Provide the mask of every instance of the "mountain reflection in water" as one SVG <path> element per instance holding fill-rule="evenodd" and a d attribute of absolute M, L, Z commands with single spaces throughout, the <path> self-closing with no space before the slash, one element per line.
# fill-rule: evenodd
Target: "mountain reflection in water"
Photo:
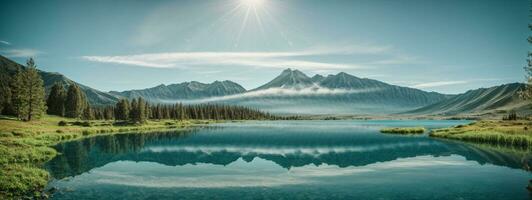
<path fill-rule="evenodd" d="M 483 164 L 487 163 L 511 168 L 528 170 L 531 165 L 531 161 L 528 153 L 513 153 L 479 145 L 474 145 L 457 142 L 438 140 L 424 136 L 408 136 L 386 135 L 376 132 L 381 127 L 377 122 L 366 124 L 336 124 L 333 131 L 325 131 L 331 128 L 325 124 L 313 127 L 302 126 L 296 122 L 285 126 L 279 126 L 272 124 L 234 124 L 175 132 L 167 132 L 144 134 L 123 134 L 99 136 L 60 144 L 55 147 L 61 154 L 45 165 L 55 179 L 79 175 L 107 164 L 120 161 L 151 162 L 172 166 L 194 165 L 204 163 L 225 166 L 238 161 L 249 162 L 258 159 L 266 161 L 270 161 L 283 168 L 288 169 L 310 165 L 318 166 L 323 165 L 341 168 L 371 165 L 375 163 L 391 161 L 403 158 L 412 158 L 422 156 L 431 156 L 435 157 L 457 155 L 461 156 L 468 160 Z M 433 126 L 438 128 L 438 123 Z"/>

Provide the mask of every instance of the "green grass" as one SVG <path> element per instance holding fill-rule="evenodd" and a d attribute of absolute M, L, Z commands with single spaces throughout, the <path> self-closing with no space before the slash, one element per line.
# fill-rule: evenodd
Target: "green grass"
<path fill-rule="evenodd" d="M 149 121 L 144 124 L 128 124 L 118 125 L 111 121 L 99 121 L 81 122 L 77 120 L 52 116 L 44 116 L 42 119 L 28 122 L 23 122 L 10 117 L 0 116 L 0 199 L 20 199 L 24 197 L 33 198 L 41 198 L 42 191 L 49 180 L 50 176 L 47 171 L 40 168 L 45 162 L 51 160 L 57 153 L 51 146 L 63 141 L 71 140 L 106 134 L 115 134 L 129 132 L 145 132 L 175 129 L 179 129 L 202 124 L 211 123 L 215 121 L 203 120 L 193 120 L 179 121 L 171 120 Z"/>
<path fill-rule="evenodd" d="M 501 146 L 515 147 L 525 149 L 532 149 L 532 121 L 528 121 L 524 120 L 520 121 L 485 121 L 480 121 L 465 125 L 461 125 L 449 128 L 439 129 L 434 130 L 429 134 L 431 137 L 435 137 L 459 140 L 477 143 L 490 144 Z"/>
<path fill-rule="evenodd" d="M 421 134 L 425 132 L 426 130 L 425 128 L 421 127 L 396 127 L 392 128 L 384 128 L 380 130 L 381 133 L 400 134 Z"/>
<path fill-rule="evenodd" d="M 18 198 L 23 196 L 40 198 L 42 189 L 46 186 L 50 177 L 49 173 L 46 171 L 37 167 L 28 166 L 17 164 L 13 164 L 11 165 L 3 166 L 2 170 L 0 170 L 0 175 L 1 179 L 0 183 L 0 187 L 2 190 L 0 196 L 4 199 Z"/>

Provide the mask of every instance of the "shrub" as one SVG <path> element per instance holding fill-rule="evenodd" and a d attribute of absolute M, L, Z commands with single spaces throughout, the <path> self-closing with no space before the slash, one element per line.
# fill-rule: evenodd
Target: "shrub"
<path fill-rule="evenodd" d="M 68 123 L 65 121 L 62 120 L 58 122 L 58 125 L 61 126 L 66 126 Z"/>
<path fill-rule="evenodd" d="M 12 133 L 8 132 L 0 132 L 0 137 L 11 137 L 14 135 Z"/>
<path fill-rule="evenodd" d="M 113 125 L 116 126 L 125 126 L 130 125 L 130 123 L 126 121 L 116 121 L 118 122 L 114 122 Z"/>
<path fill-rule="evenodd" d="M 12 134 L 15 136 L 24 136 L 25 134 L 23 132 L 17 131 L 12 131 Z"/>
<path fill-rule="evenodd" d="M 67 140 L 73 138 L 73 135 L 62 135 L 61 138 L 61 140 Z"/>
<path fill-rule="evenodd" d="M 92 133 L 88 130 L 83 130 L 82 133 L 82 135 L 87 136 L 91 134 Z"/>
<path fill-rule="evenodd" d="M 90 122 L 88 121 L 77 121 L 73 123 L 73 125 L 86 127 L 90 127 L 92 126 Z"/>

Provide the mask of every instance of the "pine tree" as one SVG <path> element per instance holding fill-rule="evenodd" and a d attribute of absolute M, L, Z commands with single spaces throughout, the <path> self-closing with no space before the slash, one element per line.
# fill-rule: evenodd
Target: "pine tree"
<path fill-rule="evenodd" d="M 81 115 L 82 119 L 87 120 L 92 120 L 96 117 L 95 116 L 93 112 L 93 109 L 91 107 L 88 103 L 88 102 L 84 104 L 85 106 L 85 108 L 83 110 L 82 117 Z"/>
<path fill-rule="evenodd" d="M 525 71 L 526 83 L 526 87 L 522 94 L 522 96 L 526 99 L 532 99 L 532 52 L 528 52 L 527 66 L 525 66 Z M 528 40 L 529 44 L 532 44 L 532 36 L 529 36 Z M 529 24 L 529 29 L 531 29 L 532 31 L 532 24 Z"/>
<path fill-rule="evenodd" d="M 65 103 L 65 116 L 67 117 L 74 118 L 80 118 L 86 105 L 85 97 L 80 88 L 75 84 L 71 84 L 68 89 L 68 90 Z"/>
<path fill-rule="evenodd" d="M 145 108 L 146 112 L 145 117 L 146 119 L 150 119 L 152 116 L 151 107 L 147 101 L 145 103 Z"/>
<path fill-rule="evenodd" d="M 140 123 L 144 123 L 146 120 L 146 103 L 140 96 L 137 101 L 137 107 L 134 119 L 134 121 Z"/>
<path fill-rule="evenodd" d="M 65 112 L 65 107 L 64 109 L 66 98 L 66 93 L 64 88 L 62 84 L 58 82 L 56 83 L 55 83 L 51 89 L 50 93 L 47 100 L 47 109 L 48 107 L 47 113 L 52 115 L 63 116 L 64 116 Z"/>
<path fill-rule="evenodd" d="M 130 108 L 130 104 L 128 100 L 126 99 L 120 99 L 117 103 L 115 107 L 115 120 L 128 120 L 129 118 Z"/>
<path fill-rule="evenodd" d="M 179 120 L 184 120 L 186 119 L 186 115 L 185 110 L 182 104 L 180 103 L 178 107 L 179 107 Z"/>
<path fill-rule="evenodd" d="M 0 77 L 6 79 L 2 81 L 0 81 L 0 114 L 13 114 L 12 103 L 12 91 L 10 85 L 9 85 L 12 81 L 10 77 Z"/>
<path fill-rule="evenodd" d="M 138 111 L 138 107 L 137 100 L 135 99 L 133 99 L 130 104 L 130 106 L 129 119 L 133 121 L 136 121 Z"/>
<path fill-rule="evenodd" d="M 528 100 L 532 99 L 532 52 L 529 51 L 527 57 L 527 65 L 524 67 L 525 71 L 525 78 L 526 80 L 525 84 L 526 84 L 524 89 L 521 92 L 520 90 L 520 95 L 523 99 Z M 532 37 L 530 34 L 527 39 L 529 45 L 531 45 L 532 43 Z M 531 22 L 528 26 L 528 27 L 532 32 L 532 24 Z M 532 17 L 532 15 L 529 16 Z"/>
<path fill-rule="evenodd" d="M 34 61 L 31 57 L 27 62 L 27 67 L 21 70 L 15 75 L 13 87 L 13 101 L 15 108 L 16 113 L 19 118 L 23 120 L 30 121 L 33 119 L 39 118 L 46 111 L 45 98 L 45 93 L 43 81 L 38 73 Z"/>
<path fill-rule="evenodd" d="M 104 115 L 104 119 L 107 120 L 112 120 L 114 116 L 114 114 L 112 106 L 108 106 L 105 108 Z"/>

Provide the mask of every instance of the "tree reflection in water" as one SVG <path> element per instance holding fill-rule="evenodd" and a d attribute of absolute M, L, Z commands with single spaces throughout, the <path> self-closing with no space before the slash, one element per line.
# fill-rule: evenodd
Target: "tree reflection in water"
<path fill-rule="evenodd" d="M 284 168 L 288 169 L 312 164 L 317 165 L 323 164 L 334 165 L 341 167 L 362 166 L 380 162 L 392 161 L 397 159 L 428 155 L 436 157 L 440 156 L 459 155 L 482 164 L 490 164 L 526 170 L 530 170 L 531 163 L 530 152 L 483 145 L 475 145 L 458 142 L 432 139 L 424 136 L 420 137 L 389 136 L 376 134 L 321 134 L 310 131 L 303 136 L 299 134 L 269 134 L 267 129 L 262 129 L 257 133 L 247 133 L 235 131 L 235 129 L 210 127 L 206 128 L 175 132 L 165 132 L 145 134 L 123 134 L 99 136 L 60 144 L 55 147 L 61 154 L 49 162 L 45 166 L 56 179 L 60 179 L 81 174 L 115 161 L 142 161 L 155 162 L 166 165 L 173 166 L 202 163 L 208 163 L 218 165 L 227 165 L 241 158 L 246 162 L 250 162 L 255 158 L 260 158 L 271 161 Z"/>

